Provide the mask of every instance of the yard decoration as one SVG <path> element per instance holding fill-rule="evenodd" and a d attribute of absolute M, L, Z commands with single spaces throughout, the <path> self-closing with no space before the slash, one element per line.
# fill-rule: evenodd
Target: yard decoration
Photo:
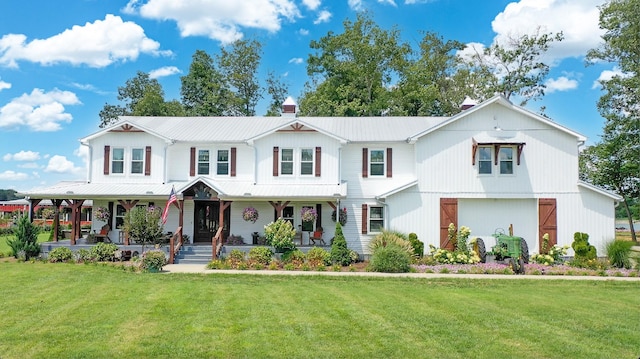
<path fill-rule="evenodd" d="M 574 240 L 571 246 L 575 253 L 575 260 L 591 260 L 596 259 L 597 253 L 596 248 L 588 243 L 589 236 L 587 233 L 575 232 L 574 236 Z"/>
<path fill-rule="evenodd" d="M 254 223 L 258 220 L 259 216 L 258 210 L 252 207 L 248 207 L 244 209 L 242 214 L 245 221 Z"/>

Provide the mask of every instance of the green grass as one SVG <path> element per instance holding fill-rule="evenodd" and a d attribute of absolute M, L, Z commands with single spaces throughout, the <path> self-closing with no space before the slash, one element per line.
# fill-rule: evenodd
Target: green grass
<path fill-rule="evenodd" d="M 4 256 L 8 256 L 11 254 L 11 250 L 7 243 L 7 239 L 15 237 L 12 235 L 0 235 L 0 253 L 4 254 Z M 36 240 L 40 243 L 45 242 L 49 240 L 50 232 L 43 232 L 38 234 L 38 240 Z"/>
<path fill-rule="evenodd" d="M 138 274 L 103 265 L 86 265 L 0 262 L 0 290 L 2 301 L 0 308 L 0 358 L 405 358 L 637 358 L 640 354 L 640 321 L 636 312 L 640 305 L 640 287 L 637 282 L 541 280 L 428 279 L 262 276 L 213 274 Z"/>

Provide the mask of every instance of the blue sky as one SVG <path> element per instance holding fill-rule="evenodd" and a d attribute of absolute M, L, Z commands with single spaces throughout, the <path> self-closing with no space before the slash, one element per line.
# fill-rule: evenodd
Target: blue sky
<path fill-rule="evenodd" d="M 542 105 L 553 120 L 588 137 L 590 144 L 599 140 L 603 121 L 595 106 L 601 93 L 598 81 L 610 77 L 617 69 L 611 64 L 601 63 L 585 68 L 584 56 L 589 49 L 598 46 L 602 32 L 598 27 L 598 8 L 605 0 L 489 0 L 195 0 L 30 0 L 27 7 L 24 1 L 4 0 L 0 2 L 0 189 L 26 190 L 51 185 L 63 180 L 82 180 L 86 178 L 86 151 L 77 140 L 98 130 L 99 112 L 106 103 L 117 104 L 117 88 L 140 71 L 148 72 L 163 85 L 167 100 L 180 98 L 180 77 L 186 74 L 194 52 L 199 49 L 215 56 L 221 47 L 239 38 L 255 38 L 263 43 L 261 75 L 273 70 L 289 87 L 291 95 L 297 99 L 307 79 L 306 68 L 310 41 L 320 39 L 330 31 L 341 33 L 344 19 L 354 19 L 358 11 L 368 11 L 381 28 L 396 26 L 401 32 L 402 39 L 417 49 L 422 30 L 436 32 L 448 40 L 457 40 L 480 49 L 508 36 L 533 32 L 539 25 L 546 32 L 563 31 L 566 39 L 549 50 L 546 61 L 552 65 L 546 96 L 540 101 L 531 102 L 527 107 L 536 113 Z M 258 114 L 264 114 L 267 104 L 265 99 L 258 107 Z"/>

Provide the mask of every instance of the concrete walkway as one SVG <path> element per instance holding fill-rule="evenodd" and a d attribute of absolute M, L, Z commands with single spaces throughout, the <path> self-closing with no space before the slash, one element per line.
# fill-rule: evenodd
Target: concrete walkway
<path fill-rule="evenodd" d="M 489 274 L 452 274 L 430 273 L 389 273 L 367 272 L 345 272 L 323 271 L 296 271 L 274 270 L 214 270 L 206 269 L 206 265 L 182 264 L 170 264 L 163 267 L 162 273 L 187 273 L 210 274 L 237 274 L 260 275 L 280 275 L 303 276 L 340 276 L 363 277 L 385 277 L 408 278 L 457 278 L 480 279 L 510 279 L 514 280 L 519 279 L 548 280 L 580 280 L 603 281 L 631 281 L 640 282 L 640 277 L 621 277 L 581 276 L 551 275 L 511 275 Z"/>

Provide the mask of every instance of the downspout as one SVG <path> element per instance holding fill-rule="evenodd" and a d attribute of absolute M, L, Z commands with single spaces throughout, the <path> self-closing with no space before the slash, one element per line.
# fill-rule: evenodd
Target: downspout
<path fill-rule="evenodd" d="M 92 146 L 87 143 L 85 143 L 81 142 L 81 145 L 87 146 L 89 151 L 88 158 L 86 180 L 87 183 L 91 183 L 92 173 L 92 166 L 93 160 L 92 162 L 93 154 L 93 146 Z"/>
<path fill-rule="evenodd" d="M 163 149 L 164 152 L 163 157 L 163 184 L 167 184 L 168 174 L 168 165 L 167 167 L 168 160 L 167 156 L 168 152 L 168 147 L 171 145 L 175 144 L 175 140 L 171 140 L 169 141 L 165 141 L 165 145 Z"/>

